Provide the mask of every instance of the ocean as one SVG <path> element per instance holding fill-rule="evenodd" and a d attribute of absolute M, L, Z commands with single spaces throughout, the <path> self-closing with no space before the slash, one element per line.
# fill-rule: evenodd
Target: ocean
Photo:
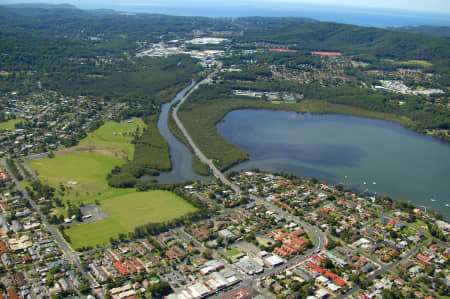
<path fill-rule="evenodd" d="M 312 18 L 321 21 L 333 22 L 351 24 L 362 26 L 385 28 L 386 27 L 415 26 L 422 25 L 445 26 L 450 26 L 450 14 L 443 14 L 424 12 L 418 12 L 395 10 L 361 8 L 357 7 L 329 6 L 307 4 L 279 3 L 262 2 L 256 6 L 249 3 L 211 3 L 186 1 L 178 3 L 170 2 L 147 4 L 149 5 L 137 4 L 133 5 L 129 4 L 118 4 L 114 2 L 103 4 L 94 1 L 90 3 L 81 2 L 76 4 L 79 8 L 90 9 L 107 8 L 125 12 L 144 13 L 156 13 L 185 16 L 224 17 L 242 17 L 253 16 L 276 17 L 301 17 Z"/>

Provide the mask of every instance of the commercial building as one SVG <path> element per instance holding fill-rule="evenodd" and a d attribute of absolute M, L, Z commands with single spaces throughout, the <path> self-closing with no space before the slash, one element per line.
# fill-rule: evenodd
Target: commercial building
<path fill-rule="evenodd" d="M 275 267 L 284 263 L 285 261 L 279 257 L 275 255 L 268 257 L 264 260 L 266 264 L 272 267 Z"/>

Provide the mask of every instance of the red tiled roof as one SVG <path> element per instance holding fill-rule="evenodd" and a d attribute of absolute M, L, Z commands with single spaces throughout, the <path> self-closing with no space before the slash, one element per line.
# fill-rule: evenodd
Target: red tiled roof
<path fill-rule="evenodd" d="M 114 267 L 118 270 L 120 274 L 125 275 L 129 274 L 129 273 L 125 267 L 123 266 L 121 262 L 117 261 L 114 263 Z"/>
<path fill-rule="evenodd" d="M 292 238 L 292 242 L 296 245 L 302 248 L 299 249 L 301 249 L 306 245 L 306 241 L 300 238 L 294 237 L 296 238 Z"/>
<path fill-rule="evenodd" d="M 419 264 L 423 264 L 427 266 L 432 266 L 434 265 L 430 262 L 425 260 L 421 260 L 417 258 L 415 259 Z"/>
<path fill-rule="evenodd" d="M 338 278 L 336 277 L 338 276 L 333 273 L 329 271 L 325 271 L 327 272 L 323 275 L 330 278 L 334 279 Z"/>
<path fill-rule="evenodd" d="M 136 268 L 140 271 L 145 270 L 145 267 L 136 257 L 132 256 L 134 257 L 130 257 L 130 260 Z"/>
<path fill-rule="evenodd" d="M 6 245 L 3 241 L 0 241 L 0 248 L 2 253 L 5 253 L 9 251 L 9 250 Z"/>
<path fill-rule="evenodd" d="M 306 265 L 317 272 L 321 274 L 322 274 L 326 271 L 324 270 L 320 267 L 316 265 L 311 262 L 307 262 Z"/>
<path fill-rule="evenodd" d="M 313 259 L 320 263 L 323 261 L 323 257 L 322 259 L 319 255 L 316 254 L 312 256 L 312 260 Z"/>
<path fill-rule="evenodd" d="M 17 290 L 13 289 L 9 289 L 11 290 L 8 290 L 8 297 L 11 299 L 20 299 L 19 294 L 18 296 Z"/>
<path fill-rule="evenodd" d="M 397 278 L 396 280 L 395 278 L 395 282 L 400 285 L 403 286 L 404 284 L 404 283 L 401 279 Z"/>
<path fill-rule="evenodd" d="M 129 272 L 134 273 L 138 272 L 137 271 L 136 267 L 128 260 L 124 260 L 126 261 L 124 262 Z"/>
<path fill-rule="evenodd" d="M 206 228 L 204 227 L 201 227 L 200 230 L 201 232 L 207 235 L 211 232 Z"/>
<path fill-rule="evenodd" d="M 359 295 L 360 298 L 363 299 L 369 299 L 369 297 L 363 293 L 361 292 Z"/>
<path fill-rule="evenodd" d="M 281 256 L 286 256 L 290 254 L 288 253 L 281 248 L 280 247 L 276 247 L 274 250 L 275 253 Z"/>
<path fill-rule="evenodd" d="M 334 278 L 335 283 L 336 283 L 340 286 L 342 287 L 346 285 L 346 282 L 340 278 L 339 277 L 335 279 Z"/>
<path fill-rule="evenodd" d="M 0 207 L 3 211 L 7 211 L 8 209 L 8 205 L 5 203 L 0 203 Z"/>
<path fill-rule="evenodd" d="M 418 253 L 417 258 L 423 261 L 429 262 L 430 258 L 430 257 L 420 254 L 419 255 Z"/>
<path fill-rule="evenodd" d="M 342 287 L 346 285 L 346 282 L 340 278 L 335 274 L 329 271 L 328 271 L 323 275 L 325 276 L 333 279 L 335 283 Z"/>
<path fill-rule="evenodd" d="M 275 199 L 272 201 L 280 205 L 286 209 L 286 210 L 291 211 L 292 211 L 292 209 L 289 205 L 285 203 L 280 201 L 281 200 Z"/>
<path fill-rule="evenodd" d="M 290 234 L 297 236 L 298 237 L 299 237 L 305 234 L 306 233 L 303 229 L 299 229 L 295 231 Z"/>
<path fill-rule="evenodd" d="M 431 245 L 430 248 L 436 252 L 440 251 L 439 250 L 439 248 L 437 246 L 433 245 Z"/>

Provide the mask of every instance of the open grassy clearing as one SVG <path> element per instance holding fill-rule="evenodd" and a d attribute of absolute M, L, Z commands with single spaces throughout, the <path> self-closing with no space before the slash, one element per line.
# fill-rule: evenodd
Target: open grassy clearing
<path fill-rule="evenodd" d="M 235 256 L 241 254 L 241 253 L 237 248 L 233 247 L 229 248 L 231 249 L 226 250 L 227 255 L 231 256 L 229 257 Z"/>
<path fill-rule="evenodd" d="M 419 219 L 416 219 L 416 221 L 412 223 L 407 223 L 410 225 L 424 232 L 429 236 L 430 234 L 428 230 L 428 227 L 426 223 Z"/>
<path fill-rule="evenodd" d="M 396 64 L 402 65 L 413 66 L 419 66 L 424 68 L 428 68 L 433 66 L 433 64 L 427 61 L 423 60 L 410 60 L 406 61 L 401 61 Z"/>
<path fill-rule="evenodd" d="M 100 202 L 101 207 L 109 218 L 98 222 L 86 224 L 82 224 L 69 228 L 67 232 L 71 239 L 71 243 L 75 248 L 79 248 L 83 246 L 94 246 L 108 243 L 110 237 L 116 237 L 121 233 L 127 233 L 133 231 L 135 227 L 151 222 L 157 223 L 166 221 L 183 216 L 187 213 L 196 211 L 196 208 L 173 193 L 166 191 L 157 191 L 138 192 L 128 189 L 128 193 L 115 196 L 105 199 Z"/>
<path fill-rule="evenodd" d="M 396 65 L 413 66 L 417 66 L 425 68 L 428 68 L 433 66 L 433 64 L 425 60 L 413 60 L 401 61 L 397 61 L 389 59 L 383 59 L 384 61 L 389 62 Z"/>
<path fill-rule="evenodd" d="M 35 171 L 44 182 L 58 189 L 59 185 L 62 184 L 69 188 L 69 191 L 65 193 L 64 199 L 71 201 L 77 200 L 83 202 L 88 202 L 93 201 L 96 196 L 110 188 L 107 183 L 106 178 L 108 174 L 114 167 L 122 164 L 124 160 L 120 158 L 110 157 L 94 152 L 73 152 L 65 155 L 57 155 L 54 159 L 47 158 L 28 162 L 29 166 Z"/>
<path fill-rule="evenodd" d="M 140 119 L 132 123 L 124 122 L 120 123 L 114 122 L 108 122 L 93 132 L 89 133 L 87 137 L 81 141 L 79 145 L 56 153 L 55 158 L 46 158 L 27 162 L 30 167 L 35 171 L 44 182 L 58 189 L 59 185 L 62 184 L 69 187 L 64 196 L 65 200 L 81 203 L 85 203 L 92 202 L 111 190 L 106 181 L 107 176 L 114 167 L 122 165 L 125 161 L 126 156 L 132 157 L 134 150 L 134 145 L 130 143 L 134 137 L 131 134 L 135 132 L 138 127 L 143 128 L 145 125 Z"/>
<path fill-rule="evenodd" d="M 424 67 L 432 67 L 433 65 L 433 64 L 427 61 L 423 60 L 410 60 L 401 63 L 408 65 L 418 65 Z"/>
<path fill-rule="evenodd" d="M 196 143 L 206 156 L 212 159 L 220 170 L 226 170 L 232 166 L 248 159 L 248 153 L 227 141 L 217 132 L 216 124 L 221 121 L 228 112 L 240 109 L 262 109 L 291 111 L 303 113 L 309 111 L 314 114 L 343 114 L 373 118 L 381 119 L 399 123 L 403 125 L 408 125 L 411 120 L 390 114 L 372 111 L 346 105 L 329 103 L 321 100 L 306 100 L 299 103 L 281 103 L 273 106 L 271 103 L 252 99 L 248 99 L 222 98 L 222 99 L 203 101 L 188 101 L 180 109 L 178 114 L 180 119 Z"/>
<path fill-rule="evenodd" d="M 96 222 L 83 224 L 76 226 L 70 228 L 65 231 L 69 235 L 72 247 L 76 250 L 82 247 L 88 246 L 107 245 L 111 237 L 116 237 L 120 233 L 125 233 L 124 229 L 121 227 L 119 222 L 111 218 L 109 218 Z"/>
<path fill-rule="evenodd" d="M 173 193 L 166 191 L 158 191 L 138 192 L 133 188 L 124 189 L 112 188 L 107 183 L 107 176 L 114 167 L 121 165 L 126 161 L 124 157 L 131 155 L 134 149 L 130 142 L 134 137 L 128 133 L 134 133 L 138 126 L 144 126 L 140 120 L 133 123 L 120 123 L 108 122 L 96 131 L 91 133 L 75 147 L 57 153 L 56 158 L 46 158 L 27 162 L 34 171 L 38 173 L 41 180 L 58 190 L 61 183 L 67 188 L 62 199 L 76 204 L 98 202 L 108 218 L 94 223 L 82 224 L 67 229 L 66 233 L 70 236 L 71 242 L 74 248 L 107 244 L 111 237 L 117 238 L 118 234 L 132 232 L 135 227 L 152 222 L 154 223 L 168 221 L 196 211 L 195 207 Z M 67 216 L 64 208 L 56 208 L 54 214 Z M 116 156 L 111 154 L 119 150 L 124 151 L 126 155 Z M 96 149 L 90 151 L 85 149 Z"/>
<path fill-rule="evenodd" d="M 0 122 L 0 130 L 11 130 L 15 129 L 15 124 L 19 123 L 22 120 L 20 119 L 12 119 L 4 122 Z"/>
<path fill-rule="evenodd" d="M 157 191 L 137 192 L 116 197 L 106 200 L 101 203 L 102 208 L 108 216 L 119 221 L 126 231 L 132 231 L 136 226 L 151 222 L 156 223 L 165 221 L 180 217 L 189 212 L 194 212 L 196 208 L 172 192 L 156 190 Z"/>
<path fill-rule="evenodd" d="M 112 148 L 120 149 L 126 152 L 129 158 L 129 159 L 133 159 L 134 151 L 134 146 L 131 142 L 134 138 L 134 134 L 139 127 L 139 133 L 146 127 L 145 123 L 140 119 L 135 118 L 133 122 L 129 122 L 125 121 L 120 123 L 112 121 L 107 122 L 102 126 L 98 129 L 93 132 L 88 133 L 88 136 L 82 140 L 79 144 L 80 147 L 91 147 L 89 146 Z"/>

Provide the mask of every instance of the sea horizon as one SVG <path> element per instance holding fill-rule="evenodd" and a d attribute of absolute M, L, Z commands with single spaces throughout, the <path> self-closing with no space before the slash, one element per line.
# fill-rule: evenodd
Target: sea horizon
<path fill-rule="evenodd" d="M 192 16 L 222 18 L 247 17 L 292 17 L 309 18 L 325 22 L 332 22 L 349 24 L 361 26 L 383 28 L 392 27 L 415 26 L 427 25 L 430 26 L 450 26 L 450 14 L 443 14 L 428 12 L 421 12 L 402 10 L 365 8 L 355 7 L 302 4 L 295 4 L 289 3 L 281 4 L 264 2 L 257 7 L 250 4 L 239 4 L 234 3 L 226 4 L 215 4 L 207 6 L 195 5 L 191 5 L 187 3 L 181 3 L 177 5 L 172 3 L 152 5 L 124 5 L 116 4 L 100 5 L 95 3 L 76 6 L 85 9 L 113 9 L 118 11 L 134 13 L 156 13 L 181 16 Z"/>

